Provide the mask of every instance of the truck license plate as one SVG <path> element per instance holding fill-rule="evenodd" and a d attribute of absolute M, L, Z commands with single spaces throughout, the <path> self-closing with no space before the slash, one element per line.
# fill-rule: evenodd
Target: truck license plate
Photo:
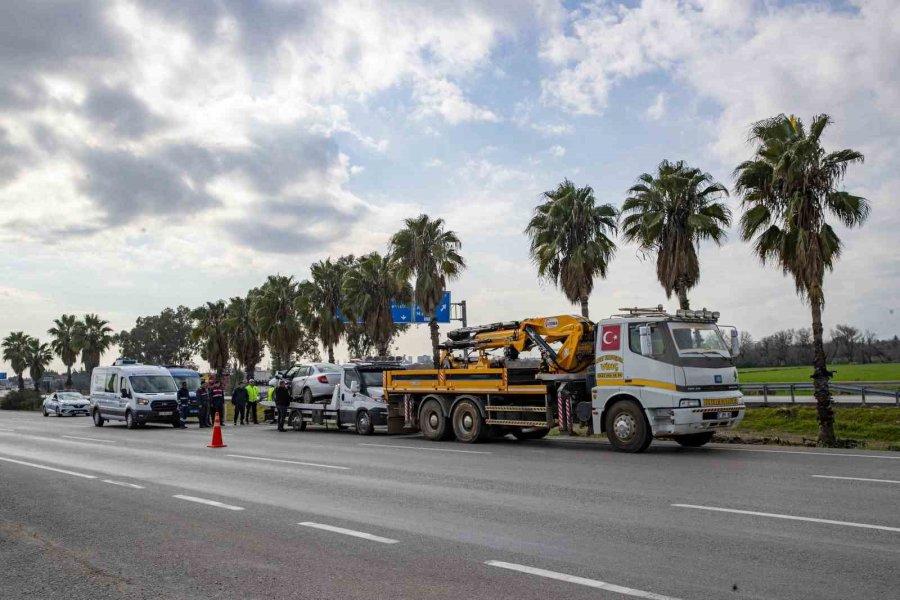
<path fill-rule="evenodd" d="M 170 416 L 174 413 L 171 411 L 161 411 L 160 413 L 159 411 L 159 416 Z M 722 413 L 721 413 L 719 414 L 724 414 Z"/>
<path fill-rule="evenodd" d="M 727 419 L 731 418 L 732 414 L 732 412 L 728 411 L 726 412 L 718 412 L 717 414 L 717 418 L 720 419 Z"/>

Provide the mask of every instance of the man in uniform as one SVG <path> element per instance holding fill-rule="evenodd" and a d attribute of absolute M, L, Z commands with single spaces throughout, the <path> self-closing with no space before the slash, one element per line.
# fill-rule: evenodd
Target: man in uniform
<path fill-rule="evenodd" d="M 225 427 L 226 423 L 225 414 L 225 397 L 224 390 L 221 384 L 218 380 L 214 380 L 210 389 L 210 395 L 214 423 L 215 415 L 218 414 L 221 427 Z"/>
<path fill-rule="evenodd" d="M 251 379 L 246 387 L 248 395 L 247 414 L 247 421 L 248 425 L 251 421 L 255 424 L 258 424 L 257 409 L 257 404 L 259 393 L 258 389 L 254 380 Z"/>
<path fill-rule="evenodd" d="M 277 413 L 277 431 L 285 431 L 284 425 L 287 415 L 289 409 L 289 405 L 292 399 L 290 391 L 287 386 L 287 380 L 281 379 L 274 393 L 274 397 Z"/>
<path fill-rule="evenodd" d="M 177 392 L 177 398 L 180 417 L 180 428 L 186 428 L 186 421 L 190 408 L 190 393 L 187 387 L 187 383 L 183 381 Z"/>
<path fill-rule="evenodd" d="M 200 428 L 210 427 L 210 395 L 206 380 L 201 378 L 201 383 L 196 393 L 198 402 L 198 419 Z"/>
<path fill-rule="evenodd" d="M 234 417 L 233 415 L 234 424 L 237 425 L 239 421 L 241 425 L 245 425 L 245 420 L 247 404 L 249 399 L 249 395 L 244 381 L 241 381 L 238 386 L 236 386 L 232 392 L 232 402 L 234 409 Z"/>

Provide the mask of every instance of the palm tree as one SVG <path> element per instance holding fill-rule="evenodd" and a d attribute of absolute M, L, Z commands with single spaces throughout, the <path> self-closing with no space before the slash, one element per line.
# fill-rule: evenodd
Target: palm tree
<path fill-rule="evenodd" d="M 224 300 L 218 300 L 192 310 L 192 317 L 198 322 L 192 333 L 193 339 L 201 343 L 201 355 L 215 372 L 217 381 L 221 381 L 230 356 L 229 347 L 229 338 L 225 324 L 227 312 Z"/>
<path fill-rule="evenodd" d="M 578 188 L 566 178 L 556 189 L 541 194 L 545 201 L 535 208 L 535 213 L 525 230 L 531 239 L 530 253 L 538 269 L 539 276 L 548 279 L 561 289 L 572 304 L 580 303 L 582 316 L 588 318 L 588 301 L 596 276 L 606 277 L 608 265 L 615 253 L 616 245 L 606 234 L 617 232 L 617 210 L 610 204 L 597 205 L 591 187 Z"/>
<path fill-rule="evenodd" d="M 280 368 L 290 360 L 291 354 L 297 347 L 302 334 L 302 323 L 296 307 L 299 290 L 297 283 L 292 276 L 275 275 L 268 277 L 267 281 L 261 286 L 259 295 L 255 300 L 252 313 L 258 325 L 260 336 L 268 343 L 273 355 L 276 368 Z"/>
<path fill-rule="evenodd" d="M 344 277 L 343 292 L 347 314 L 354 320 L 361 319 L 366 336 L 372 340 L 379 356 L 386 356 L 390 354 L 390 344 L 398 329 L 393 320 L 391 308 L 392 301 L 409 302 L 412 296 L 412 288 L 407 280 L 401 276 L 396 259 L 374 252 L 360 258 L 354 266 L 347 271 Z"/>
<path fill-rule="evenodd" d="M 18 388 L 20 392 L 25 390 L 23 375 L 24 371 L 28 366 L 27 353 L 27 349 L 29 342 L 32 338 L 21 331 L 10 332 L 3 340 L 2 345 L 2 358 L 9 363 L 18 380 Z"/>
<path fill-rule="evenodd" d="M 429 318 L 433 355 L 434 369 L 439 367 L 439 326 L 434 315 L 442 299 L 448 281 L 457 278 L 466 265 L 459 251 L 461 243 L 456 233 L 444 228 L 444 220 L 440 218 L 431 220 L 427 215 L 423 214 L 417 217 L 406 219 L 404 228 L 394 234 L 390 242 L 390 254 L 396 262 L 400 277 L 408 281 L 411 277 L 415 277 L 414 290 L 414 300 L 425 316 Z"/>
<path fill-rule="evenodd" d="M 754 156 L 735 168 L 736 190 L 742 197 L 743 214 L 741 220 L 742 238 L 746 241 L 754 239 L 754 251 L 764 264 L 774 264 L 793 277 L 797 293 L 811 307 L 814 360 L 813 377 L 819 426 L 818 443 L 827 447 L 835 444 L 833 411 L 829 383 L 832 373 L 827 369 L 823 338 L 822 311 L 825 303 L 823 283 L 826 270 L 831 270 L 842 249 L 841 239 L 825 219 L 830 215 L 847 227 L 861 226 L 871 210 L 866 199 L 836 188 L 842 181 L 849 165 L 863 162 L 864 156 L 855 150 L 845 149 L 827 153 L 821 146 L 821 137 L 831 118 L 825 114 L 814 116 L 808 131 L 797 117 L 782 115 L 752 124 L 750 139 L 756 146 Z"/>
<path fill-rule="evenodd" d="M 300 284 L 300 294 L 297 308 L 312 333 L 318 337 L 327 352 L 329 362 L 334 363 L 334 348 L 339 342 L 345 330 L 340 312 L 341 306 L 341 291 L 344 274 L 354 258 L 350 256 L 333 261 L 329 258 L 311 265 L 311 279 Z"/>
<path fill-rule="evenodd" d="M 59 356 L 67 370 L 67 376 L 65 386 L 69 390 L 72 386 L 72 367 L 77 359 L 79 348 L 75 341 L 75 335 L 78 324 L 77 316 L 73 315 L 64 314 L 59 318 L 54 320 L 54 327 L 49 328 L 48 333 L 53 336 L 51 343 L 51 348 L 55 354 Z"/>
<path fill-rule="evenodd" d="M 227 308 L 224 325 L 233 354 L 244 368 L 247 380 L 253 379 L 257 365 L 262 357 L 262 346 L 256 321 L 253 315 L 253 304 L 255 296 L 260 292 L 257 288 L 249 292 L 246 298 L 242 297 L 232 297 Z"/>
<path fill-rule="evenodd" d="M 700 240 L 710 240 L 720 245 L 731 222 L 731 210 L 718 199 L 729 194 L 727 189 L 709 174 L 688 166 L 682 160 L 674 163 L 664 160 L 658 167 L 656 177 L 646 172 L 640 176 L 637 183 L 628 190 L 629 194 L 622 207 L 622 214 L 629 213 L 622 221 L 623 238 L 629 242 L 636 242 L 643 253 L 656 254 L 657 276 L 669 299 L 673 292 L 677 295 L 681 309 L 690 309 L 687 291 L 698 285 L 700 274 L 698 251 Z"/>
<path fill-rule="evenodd" d="M 81 352 L 81 360 L 87 373 L 90 374 L 95 367 L 99 366 L 101 356 L 114 343 L 113 329 L 108 326 L 108 321 L 101 319 L 97 314 L 87 314 L 81 322 L 77 323 L 74 332 L 74 342 Z"/>
<path fill-rule="evenodd" d="M 36 338 L 33 337 L 28 339 L 25 349 L 26 356 L 25 356 L 34 387 L 34 391 L 40 391 L 40 381 L 44 374 L 48 365 L 53 361 L 53 354 L 50 346 L 46 343 L 42 343 Z"/>

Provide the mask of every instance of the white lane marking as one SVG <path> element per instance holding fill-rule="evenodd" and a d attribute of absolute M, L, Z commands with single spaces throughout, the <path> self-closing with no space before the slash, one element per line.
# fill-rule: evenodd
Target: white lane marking
<path fill-rule="evenodd" d="M 0 428 L 0 431 L 5 432 L 15 432 L 15 430 L 13 429 Z"/>
<path fill-rule="evenodd" d="M 676 598 L 596 580 L 513 563 L 493 560 L 485 561 L 487 565 L 524 573 L 608 591 L 650 600 L 678 600 Z"/>
<path fill-rule="evenodd" d="M 106 483 L 128 488 L 135 489 L 144 489 L 146 487 L 135 484 L 126 482 L 122 482 L 111 480 L 102 480 Z"/>
<path fill-rule="evenodd" d="M 900 527 L 893 527 L 861 523 L 806 517 L 790 515 L 733 509 L 707 506 L 684 504 L 672 504 L 673 507 L 690 508 L 692 509 L 759 516 L 778 519 L 802 521 L 859 528 L 880 530 L 900 533 Z"/>
<path fill-rule="evenodd" d="M 89 479 L 95 479 L 96 476 L 67 470 L 18 460 L 2 457 L 0 457 L 0 461 L 4 461 L 17 464 L 51 471 Z"/>
<path fill-rule="evenodd" d="M 89 441 L 105 443 L 117 443 L 113 440 L 107 440 L 95 438 L 83 437 L 64 435 L 63 434 L 62 438 L 77 440 Z"/>
<path fill-rule="evenodd" d="M 318 529 L 373 541 L 388 544 L 393 544 L 398 543 L 398 540 L 377 536 L 368 533 L 314 522 L 301 522 L 297 525 Z"/>
<path fill-rule="evenodd" d="M 711 450 L 730 451 L 742 451 L 747 452 L 770 453 L 801 454 L 828 457 L 833 456 L 862 458 L 885 459 L 896 459 L 900 460 L 900 456 L 878 455 L 866 455 L 847 453 L 825 452 L 802 451 L 780 450 L 759 449 L 737 448 L 710 448 Z"/>
<path fill-rule="evenodd" d="M 890 480 L 870 478 L 848 477 L 839 476 L 817 475 L 812 475 L 812 477 L 817 478 L 858 481 L 871 482 L 885 483 L 900 484 L 900 480 Z"/>
<path fill-rule="evenodd" d="M 395 448 L 409 450 L 437 451 L 444 452 L 479 454 L 491 454 L 491 452 L 483 451 L 460 450 L 440 448 L 431 448 L 412 446 L 381 444 L 367 443 L 358 443 L 359 446 L 390 448 Z"/>
<path fill-rule="evenodd" d="M 295 461 L 289 460 L 260 457 L 241 455 L 228 454 L 225 456 L 244 459 L 270 462 L 291 464 L 314 467 L 341 470 L 349 470 L 349 467 L 314 463 Z"/>
<path fill-rule="evenodd" d="M 208 505 L 226 509 L 236 511 L 244 510 L 244 508 L 239 506 L 231 505 L 212 500 L 192 496 L 182 495 L 175 495 L 172 497 L 184 500 Z"/>

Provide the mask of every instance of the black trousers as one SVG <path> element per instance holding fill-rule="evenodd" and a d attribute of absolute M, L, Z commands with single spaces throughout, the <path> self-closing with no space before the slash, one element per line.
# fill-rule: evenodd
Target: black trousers
<path fill-rule="evenodd" d="M 276 405 L 277 417 L 277 426 L 278 430 L 284 430 L 284 424 L 289 410 L 289 406 L 285 405 Z"/>
<path fill-rule="evenodd" d="M 234 418 L 233 420 L 235 425 L 238 424 L 238 420 L 242 425 L 245 421 L 247 402 L 245 401 L 239 401 L 234 403 Z"/>
<path fill-rule="evenodd" d="M 199 404 L 198 413 L 198 419 L 200 427 L 209 427 L 209 415 L 210 411 L 208 402 L 201 401 Z"/>
<path fill-rule="evenodd" d="M 226 424 L 225 413 L 225 404 L 223 400 L 218 402 L 214 402 L 212 406 L 212 415 L 211 419 L 214 423 L 216 413 L 218 413 L 220 425 L 223 426 Z"/>
<path fill-rule="evenodd" d="M 253 422 L 254 424 L 258 424 L 257 407 L 257 402 L 248 402 L 247 407 L 247 414 L 246 419 L 247 423 Z"/>

